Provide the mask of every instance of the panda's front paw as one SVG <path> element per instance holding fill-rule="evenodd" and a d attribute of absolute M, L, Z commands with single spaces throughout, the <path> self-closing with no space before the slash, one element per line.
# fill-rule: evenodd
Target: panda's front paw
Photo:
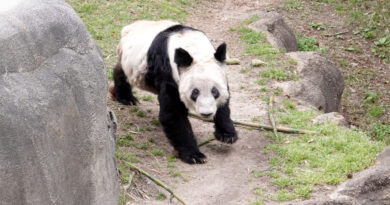
<path fill-rule="evenodd" d="M 116 98 L 117 101 L 125 105 L 137 105 L 139 102 L 137 98 L 133 96 L 128 96 L 125 98 Z"/>
<path fill-rule="evenodd" d="M 217 140 L 218 140 L 225 143 L 229 143 L 231 144 L 237 141 L 238 137 L 236 132 L 235 131 L 231 133 L 227 133 L 217 132 L 217 130 L 214 134 Z"/>
<path fill-rule="evenodd" d="M 183 152 L 179 152 L 179 156 L 178 156 L 182 161 L 187 163 L 190 164 L 202 164 L 206 162 L 206 156 L 202 153 L 199 151 L 181 151 Z"/>

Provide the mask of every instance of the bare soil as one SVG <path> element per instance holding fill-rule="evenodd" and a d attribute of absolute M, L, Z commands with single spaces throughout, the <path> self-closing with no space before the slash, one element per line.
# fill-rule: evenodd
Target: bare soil
<path fill-rule="evenodd" d="M 137 89 L 137 95 L 141 103 L 138 108 L 147 115 L 142 117 L 136 115 L 131 106 L 124 106 L 116 102 L 109 100 L 109 106 L 117 115 L 119 127 L 118 135 L 124 135 L 132 131 L 138 132 L 132 134 L 136 143 L 149 145 L 144 149 L 139 149 L 131 146 L 125 149 L 129 152 L 135 153 L 141 161 L 137 165 L 164 182 L 170 187 L 190 205 L 206 205 L 249 204 L 258 197 L 253 192 L 255 187 L 266 188 L 266 192 L 272 192 L 274 189 L 268 177 L 255 178 L 251 170 L 265 170 L 269 169 L 268 159 L 273 153 L 266 153 L 264 149 L 265 145 L 272 143 L 272 139 L 265 136 L 265 131 L 251 130 L 236 126 L 240 138 L 233 146 L 214 141 L 199 148 L 207 157 L 207 163 L 200 165 L 189 165 L 177 160 L 173 162 L 168 162 L 167 155 L 173 155 L 173 149 L 164 134 L 160 125 L 154 125 L 151 121 L 158 118 L 159 107 L 155 95 L 152 101 L 143 101 L 141 96 L 154 95 Z M 265 68 L 251 68 L 245 73 L 240 73 L 240 69 L 249 67 L 250 61 L 253 57 L 247 56 L 240 56 L 244 51 L 245 45 L 239 38 L 236 32 L 229 31 L 229 27 L 237 27 L 239 22 L 249 17 L 259 11 L 263 11 L 267 8 L 275 9 L 287 16 L 287 22 L 294 31 L 305 34 L 310 21 L 330 22 L 334 26 L 330 32 L 339 32 L 347 29 L 342 18 L 329 14 L 330 10 L 314 17 L 309 14 L 313 19 L 296 18 L 297 13 L 289 12 L 281 8 L 281 1 L 266 0 L 260 1 L 245 0 L 233 1 L 226 0 L 216 1 L 200 1 L 195 8 L 188 11 L 187 24 L 204 31 L 215 46 L 223 42 L 227 43 L 229 57 L 239 57 L 242 65 L 227 66 L 231 96 L 232 119 L 250 122 L 254 116 L 264 123 L 268 123 L 267 111 L 268 107 L 259 97 L 260 86 L 255 83 L 258 71 Z M 169 194 L 142 176 L 136 175 L 127 194 L 133 199 L 127 204 L 169 204 L 169 199 Z M 192 127 L 199 143 L 213 135 L 213 124 L 191 119 Z M 353 57 L 352 55 L 344 54 L 346 58 L 350 58 L 360 64 L 372 63 L 381 66 L 379 62 L 364 56 Z M 318 196 L 329 192 L 335 187 L 319 187 L 311 196 Z M 150 151 L 154 149 L 160 149 L 164 151 L 164 156 L 154 156 Z M 162 200 L 154 199 L 158 192 L 165 193 L 168 199 Z M 356 97 L 352 93 L 347 99 L 357 103 L 360 98 Z M 334 40 L 319 38 L 320 44 L 327 44 Z M 344 105 L 343 110 L 347 112 L 353 105 Z M 173 200 L 171 204 L 179 204 L 178 200 Z M 349 34 L 342 37 L 346 39 L 350 38 Z M 269 201 L 265 204 L 279 204 Z M 354 115 L 350 115 L 353 121 Z M 349 43 L 346 41 L 338 43 Z"/>

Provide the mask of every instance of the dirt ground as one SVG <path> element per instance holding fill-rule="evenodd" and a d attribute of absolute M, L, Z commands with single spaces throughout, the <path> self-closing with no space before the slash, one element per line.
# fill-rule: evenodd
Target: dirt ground
<path fill-rule="evenodd" d="M 273 192 L 268 177 L 257 178 L 253 176 L 252 170 L 265 170 L 269 169 L 268 158 L 272 155 L 265 153 L 264 146 L 273 142 L 271 138 L 266 137 L 264 131 L 252 130 L 236 126 L 240 138 L 234 145 L 228 145 L 215 141 L 199 148 L 207 157 L 207 163 L 200 165 L 188 165 L 178 160 L 174 161 L 167 159 L 167 155 L 173 155 L 173 149 L 164 135 L 161 126 L 150 123 L 154 119 L 158 119 L 159 106 L 155 95 L 137 90 L 137 95 L 141 103 L 138 107 L 146 116 L 137 116 L 132 107 L 120 105 L 119 103 L 109 100 L 109 106 L 117 115 L 119 126 L 118 136 L 133 132 L 134 139 L 137 143 L 149 145 L 144 149 L 139 149 L 132 147 L 127 148 L 129 152 L 136 153 L 140 160 L 136 165 L 148 171 L 170 187 L 190 205 L 206 205 L 249 204 L 257 198 L 253 191 L 255 187 L 266 187 L 268 192 Z M 232 27 L 237 27 L 238 23 L 259 11 L 263 11 L 267 8 L 280 8 L 282 2 L 270 0 L 257 1 L 247 0 L 233 1 L 226 0 L 222 1 L 203 1 L 194 9 L 189 11 L 186 24 L 204 31 L 215 46 L 223 42 L 228 44 L 228 56 L 241 58 L 241 65 L 227 66 L 231 96 L 231 101 L 232 118 L 236 120 L 249 121 L 254 116 L 264 123 L 268 123 L 267 111 L 268 107 L 265 102 L 259 99 L 259 92 L 260 86 L 255 83 L 257 79 L 256 73 L 262 68 L 253 68 L 244 74 L 239 72 L 243 68 L 248 67 L 252 58 L 247 56 L 240 56 L 244 51 L 245 46 L 236 33 L 228 30 Z M 128 194 L 132 199 L 128 204 L 168 204 L 170 199 L 160 200 L 154 198 L 160 191 L 169 198 L 169 194 L 149 181 L 137 176 L 138 180 L 133 180 L 132 185 L 128 190 Z M 198 142 L 202 141 L 213 135 L 213 124 L 191 119 L 191 123 Z M 287 17 L 287 21 L 294 31 L 303 31 L 306 29 L 297 24 L 300 19 L 294 19 L 293 15 L 282 10 Z M 333 187 L 319 187 L 311 196 L 329 192 Z M 343 29 L 343 21 L 332 15 L 329 21 L 339 22 L 335 25 L 338 29 Z M 160 149 L 165 153 L 161 156 L 151 154 L 152 149 Z M 147 95 L 153 95 L 153 99 L 145 101 L 141 98 Z M 266 204 L 278 204 L 280 203 L 267 201 Z M 171 204 L 179 204 L 178 200 L 173 200 Z"/>

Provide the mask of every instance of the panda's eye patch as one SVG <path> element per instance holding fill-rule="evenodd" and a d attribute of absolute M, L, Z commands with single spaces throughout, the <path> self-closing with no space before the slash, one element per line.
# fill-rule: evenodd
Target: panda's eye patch
<path fill-rule="evenodd" d="M 215 87 L 213 87 L 211 91 L 212 94 L 215 99 L 217 99 L 218 98 L 220 94 L 217 88 Z"/>
<path fill-rule="evenodd" d="M 199 96 L 200 92 L 196 87 L 194 90 L 193 88 L 191 95 L 191 99 L 194 101 L 196 101 L 197 97 Z"/>

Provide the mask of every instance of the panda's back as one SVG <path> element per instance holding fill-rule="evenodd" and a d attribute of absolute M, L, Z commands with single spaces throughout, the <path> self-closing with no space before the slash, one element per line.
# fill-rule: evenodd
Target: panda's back
<path fill-rule="evenodd" d="M 147 53 L 150 46 L 156 36 L 162 31 L 174 25 L 176 25 L 179 23 L 166 20 L 159 21 L 155 21 L 141 20 L 142 21 L 137 21 L 123 28 L 121 32 L 121 39 L 118 45 L 117 49 L 118 55 L 121 55 L 121 64 L 130 84 L 138 87 L 142 89 L 150 90 L 145 84 L 144 80 L 144 76 L 146 72 L 147 64 Z"/>
<path fill-rule="evenodd" d="M 145 83 L 145 75 L 147 72 L 147 64 L 148 52 L 151 46 L 155 50 L 165 48 L 166 50 L 158 52 L 160 56 L 162 54 L 169 58 L 173 80 L 179 83 L 180 79 L 178 69 L 174 61 L 174 52 L 176 48 L 182 48 L 188 51 L 193 58 L 194 62 L 207 61 L 215 61 L 214 56 L 215 49 L 214 48 L 203 32 L 192 28 L 180 25 L 176 22 L 166 20 L 158 21 L 150 21 L 142 20 L 129 25 L 123 28 L 121 33 L 122 37 L 117 49 L 119 54 L 122 53 L 121 63 L 130 84 L 149 91 L 156 92 L 149 84 Z M 165 39 L 166 42 L 159 42 L 159 39 Z M 157 45 L 152 46 L 152 43 Z M 161 46 L 165 44 L 167 46 Z"/>

